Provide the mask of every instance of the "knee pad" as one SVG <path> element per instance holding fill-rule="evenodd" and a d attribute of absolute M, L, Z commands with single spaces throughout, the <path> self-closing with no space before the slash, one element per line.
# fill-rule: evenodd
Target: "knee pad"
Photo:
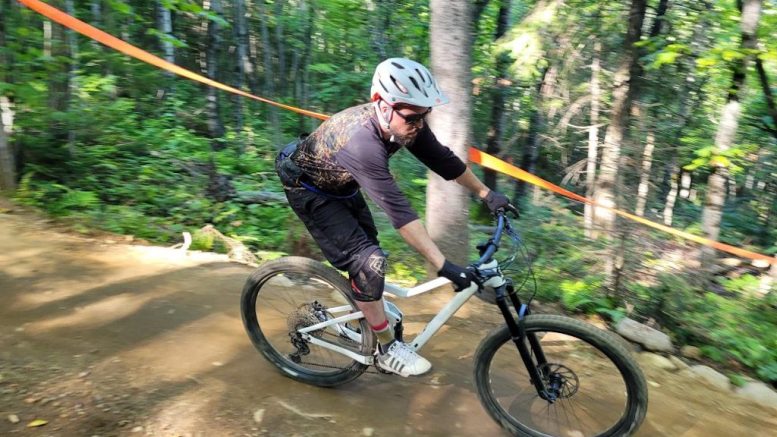
<path fill-rule="evenodd" d="M 350 274 L 351 286 L 353 293 L 353 298 L 358 301 L 367 302 L 371 302 L 380 300 L 383 294 L 385 279 L 385 274 L 387 263 L 385 254 L 379 249 L 368 256 L 359 269 L 355 272 Z"/>

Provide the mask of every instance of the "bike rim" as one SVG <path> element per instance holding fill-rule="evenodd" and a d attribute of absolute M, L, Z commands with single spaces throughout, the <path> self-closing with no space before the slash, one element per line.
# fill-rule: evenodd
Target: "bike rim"
<path fill-rule="evenodd" d="M 345 314 L 350 311 L 355 311 L 349 301 L 336 286 L 319 276 L 301 272 L 278 272 L 263 279 L 255 296 L 253 308 L 256 316 L 256 329 L 270 349 L 269 353 L 284 361 L 284 366 L 293 370 L 323 377 L 341 373 L 357 364 L 354 360 L 341 354 L 306 341 L 301 336 L 294 334 L 296 330 Z M 334 326 L 313 332 L 311 335 L 363 355 L 371 353 L 363 340 L 354 342 L 354 335 L 343 335 L 343 328 L 364 332 L 368 327 L 363 318 L 340 326 L 341 330 Z M 333 314 L 330 309 L 341 308 L 337 314 Z M 341 310 L 345 307 L 349 308 L 345 311 Z"/>
<path fill-rule="evenodd" d="M 587 341 L 568 334 L 550 329 L 528 329 L 527 332 L 535 333 L 548 362 L 540 368 L 546 386 L 554 386 L 552 395 L 558 397 L 552 402 L 542 398 L 532 383 L 515 345 L 509 338 L 496 351 L 488 369 L 491 396 L 497 406 L 513 425 L 530 435 L 583 437 L 609 435 L 625 420 L 629 406 L 629 389 L 621 371 L 609 356 Z M 532 358 L 536 363 L 536 357 L 532 354 Z"/>

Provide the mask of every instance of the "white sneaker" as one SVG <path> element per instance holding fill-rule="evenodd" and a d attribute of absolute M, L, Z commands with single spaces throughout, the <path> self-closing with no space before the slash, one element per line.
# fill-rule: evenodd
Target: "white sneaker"
<path fill-rule="evenodd" d="M 377 363 L 381 369 L 398 374 L 404 377 L 421 375 L 430 370 L 432 366 L 430 362 L 417 354 L 409 345 L 399 341 L 393 341 L 390 345 L 385 353 L 378 353 L 377 358 Z"/>

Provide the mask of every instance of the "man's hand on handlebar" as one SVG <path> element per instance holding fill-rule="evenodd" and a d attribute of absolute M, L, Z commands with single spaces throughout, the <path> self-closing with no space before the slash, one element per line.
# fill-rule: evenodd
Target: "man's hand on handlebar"
<path fill-rule="evenodd" d="M 519 215 L 517 208 L 512 204 L 509 198 L 505 195 L 496 191 L 491 190 L 483 200 L 486 206 L 488 207 L 492 214 L 496 214 L 499 211 L 510 212 L 514 213 L 517 218 Z"/>
<path fill-rule="evenodd" d="M 458 292 L 470 286 L 472 282 L 477 281 L 473 271 L 467 268 L 462 267 L 445 260 L 444 264 L 438 272 L 438 276 L 444 277 L 450 280 L 454 285 L 455 292 Z"/>

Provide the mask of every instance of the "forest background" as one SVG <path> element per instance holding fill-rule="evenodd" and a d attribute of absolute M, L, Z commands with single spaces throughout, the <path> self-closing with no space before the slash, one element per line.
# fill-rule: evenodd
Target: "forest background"
<path fill-rule="evenodd" d="M 773 0 L 712 1 L 476 0 L 471 2 L 371 0 L 51 0 L 49 4 L 178 65 L 256 95 L 327 114 L 367 101 L 374 65 L 390 56 L 406 56 L 429 65 L 454 99 L 449 108 L 435 109 L 429 121 L 440 138 L 462 157 L 471 144 L 572 191 L 675 228 L 768 255 L 777 254 L 777 115 L 771 83 L 777 70 L 777 3 Z M 0 0 L 0 188 L 18 203 L 38 207 L 80 232 L 109 231 L 156 243 L 180 242 L 182 231 L 194 232 L 194 249 L 225 250 L 211 234 L 199 231 L 206 223 L 249 247 L 263 260 L 289 253 L 321 257 L 286 204 L 272 164 L 279 147 L 320 122 L 176 77 L 118 53 L 49 21 L 12 0 Z M 777 385 L 777 294 L 774 290 L 775 265 L 738 259 L 561 198 L 487 170 L 481 174 L 488 185 L 511 195 L 520 205 L 522 216 L 518 222 L 537 281 L 537 299 L 559 303 L 566 311 L 597 314 L 614 323 L 627 315 L 670 333 L 677 345 L 698 345 L 703 359 L 725 369 L 736 385 L 750 375 Z M 451 184 L 444 184 L 403 151 L 391 163 L 398 182 L 446 253 L 462 262 L 472 258 L 477 226 L 492 223 L 479 206 Z M 422 260 L 406 246 L 379 211 L 375 211 L 383 243 L 390 254 L 390 279 L 411 282 L 427 276 Z M 520 282 L 529 269 L 518 264 L 513 273 Z"/>

